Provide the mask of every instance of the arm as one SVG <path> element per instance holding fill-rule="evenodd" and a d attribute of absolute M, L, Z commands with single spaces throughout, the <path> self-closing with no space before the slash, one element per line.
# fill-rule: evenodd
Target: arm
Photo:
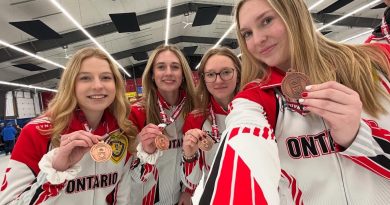
<path fill-rule="evenodd" d="M 249 99 L 245 96 L 251 96 L 261 100 L 261 97 L 253 95 L 253 93 L 245 93 L 238 96 L 232 103 L 232 109 L 226 120 L 226 130 L 224 131 L 222 141 L 213 163 L 207 183 L 201 199 L 200 204 L 279 204 L 278 187 L 280 176 L 280 165 L 277 146 L 273 132 L 264 116 L 263 107 L 259 104 Z"/>

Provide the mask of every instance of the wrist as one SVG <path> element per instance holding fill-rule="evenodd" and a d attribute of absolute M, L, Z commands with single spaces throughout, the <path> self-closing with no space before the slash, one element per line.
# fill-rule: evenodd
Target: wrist
<path fill-rule="evenodd" d="M 189 156 L 187 155 L 183 152 L 183 157 L 182 157 L 184 162 L 190 163 L 196 161 L 198 157 L 198 152 L 196 152 L 193 154 Z"/>

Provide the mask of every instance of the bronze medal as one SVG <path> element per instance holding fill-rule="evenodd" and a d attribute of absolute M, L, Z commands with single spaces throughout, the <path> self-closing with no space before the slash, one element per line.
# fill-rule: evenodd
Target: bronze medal
<path fill-rule="evenodd" d="M 206 151 L 207 151 L 211 150 L 214 144 L 214 140 L 208 135 L 204 135 L 202 139 L 198 141 L 198 146 L 201 150 Z"/>
<path fill-rule="evenodd" d="M 298 72 L 287 72 L 286 75 L 282 81 L 281 89 L 282 89 L 283 94 L 287 97 L 291 99 L 297 99 L 301 98 L 301 94 L 305 91 L 305 87 L 310 84 L 310 82 L 309 78 L 305 74 Z"/>
<path fill-rule="evenodd" d="M 160 134 L 161 135 L 157 135 L 156 139 L 155 137 L 155 142 L 157 149 L 162 150 L 167 150 L 169 147 L 169 139 L 166 135 Z"/>
<path fill-rule="evenodd" d="M 111 146 L 106 143 L 102 141 L 100 141 L 100 142 L 92 146 L 90 150 L 90 154 L 93 160 L 97 162 L 105 162 L 109 160 L 111 158 L 112 154 L 112 150 Z"/>

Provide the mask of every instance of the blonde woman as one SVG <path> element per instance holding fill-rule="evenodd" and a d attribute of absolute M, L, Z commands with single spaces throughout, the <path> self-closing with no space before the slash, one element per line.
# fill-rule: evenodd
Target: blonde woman
<path fill-rule="evenodd" d="M 184 137 L 183 142 L 183 159 L 181 176 L 183 184 L 187 186 L 190 190 L 195 190 L 199 184 L 202 178 L 206 180 L 208 176 L 215 154 L 218 148 L 222 133 L 225 129 L 225 119 L 228 112 L 228 105 L 238 91 L 241 68 L 241 63 L 237 56 L 228 48 L 213 48 L 206 52 L 201 60 L 198 72 L 201 77 L 197 90 L 197 94 L 201 97 L 198 108 L 191 112 L 186 119 L 183 128 Z M 199 144 L 209 136 L 212 141 L 210 147 L 204 148 L 202 144 L 200 149 Z"/>
<path fill-rule="evenodd" d="M 226 119 L 226 131 L 209 176 L 200 204 L 385 204 L 390 204 L 389 192 L 390 188 L 390 139 L 390 108 L 389 55 L 390 47 L 386 44 L 371 44 L 355 46 L 337 43 L 327 39 L 317 32 L 310 14 L 303 0 L 243 0 L 238 3 L 236 11 L 237 33 L 242 55 L 243 65 L 241 82 L 243 89 L 232 102 L 230 112 Z"/>
<path fill-rule="evenodd" d="M 143 93 L 143 99 L 132 105 L 131 114 L 131 119 L 140 131 L 138 138 L 140 142 L 137 147 L 137 158 L 133 160 L 131 171 L 134 181 L 138 183 L 131 191 L 131 204 L 190 204 L 190 194 L 181 183 L 180 176 L 180 167 L 183 138 L 182 133 L 183 120 L 194 107 L 195 100 L 194 85 L 190 68 L 185 58 L 179 49 L 170 45 L 163 45 L 156 48 L 150 56 L 142 77 Z M 166 149 L 162 150 L 156 148 L 155 138 L 163 133 L 167 136 Z"/>
<path fill-rule="evenodd" d="M 136 128 L 128 119 L 129 111 L 129 105 L 125 96 L 124 81 L 119 71 L 109 57 L 100 50 L 95 48 L 84 48 L 77 52 L 68 63 L 62 75 L 57 93 L 44 114 L 28 123 L 22 130 L 6 170 L 0 194 L 0 204 L 72 204 L 76 202 L 80 204 L 129 204 L 129 183 L 130 151 L 134 151 Z M 92 147 L 99 143 L 104 144 L 112 149 L 113 154 L 103 162 L 96 162 L 89 153 Z"/>

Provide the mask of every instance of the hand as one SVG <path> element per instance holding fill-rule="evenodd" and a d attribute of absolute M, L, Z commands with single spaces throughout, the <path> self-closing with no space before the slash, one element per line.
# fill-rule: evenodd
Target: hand
<path fill-rule="evenodd" d="M 89 151 L 92 146 L 97 143 L 104 137 L 96 135 L 89 132 L 83 130 L 79 130 L 68 134 L 62 135 L 58 152 L 54 156 L 52 164 L 53 168 L 59 171 L 64 171 L 75 164 L 81 160 L 85 153 Z"/>
<path fill-rule="evenodd" d="M 307 87 L 307 97 L 303 92 L 302 96 L 304 100 L 300 99 L 301 104 L 307 106 L 307 110 L 320 116 L 325 119 L 325 120 L 330 127 L 331 136 L 335 142 L 345 148 L 349 147 L 357 135 L 360 125 L 362 106 L 359 94 L 353 90 L 339 83 L 332 81 Z"/>
<path fill-rule="evenodd" d="M 182 192 L 180 197 L 179 200 L 178 205 L 192 205 L 191 196 L 192 195 L 186 192 Z"/>
<path fill-rule="evenodd" d="M 161 128 L 156 125 L 150 123 L 144 127 L 138 135 L 139 139 L 140 143 L 141 142 L 143 150 L 149 154 L 153 154 L 156 150 L 155 139 L 157 135 L 162 134 Z"/>
<path fill-rule="evenodd" d="M 206 135 L 205 134 L 202 130 L 198 129 L 189 129 L 185 134 L 183 138 L 183 150 L 184 154 L 186 157 L 190 157 L 194 155 L 199 148 L 198 147 L 198 141 L 201 140 L 202 136 Z"/>

